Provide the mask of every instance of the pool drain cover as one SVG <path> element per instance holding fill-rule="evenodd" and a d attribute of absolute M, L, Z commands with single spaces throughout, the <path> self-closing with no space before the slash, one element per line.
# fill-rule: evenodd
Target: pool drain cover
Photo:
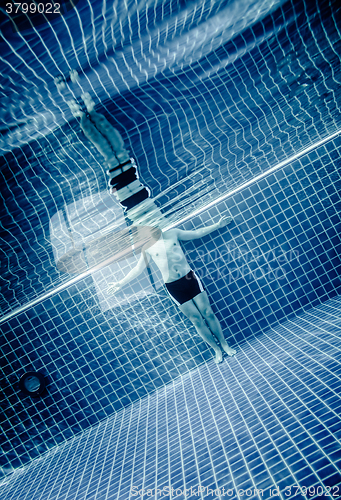
<path fill-rule="evenodd" d="M 41 373 L 37 372 L 27 372 L 20 378 L 19 385 L 20 390 L 26 394 L 35 397 L 41 396 L 45 388 L 45 382 L 44 377 Z"/>

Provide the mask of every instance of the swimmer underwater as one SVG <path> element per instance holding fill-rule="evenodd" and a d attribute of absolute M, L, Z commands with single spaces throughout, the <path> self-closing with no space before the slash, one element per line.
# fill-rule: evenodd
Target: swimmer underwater
<path fill-rule="evenodd" d="M 223 358 L 221 347 L 229 356 L 236 354 L 236 350 L 232 349 L 225 340 L 221 326 L 210 305 L 208 296 L 200 280 L 190 268 L 179 241 L 186 241 L 201 238 L 214 231 L 224 227 L 232 221 L 231 217 L 221 219 L 218 223 L 191 231 L 186 231 L 179 229 L 171 229 L 161 233 L 161 237 L 151 246 L 142 250 L 140 258 L 137 264 L 122 280 L 109 284 L 108 293 L 115 293 L 128 283 L 140 275 L 151 258 L 160 270 L 167 290 L 170 296 L 180 309 L 190 320 L 203 340 L 209 344 L 215 351 L 215 363 L 220 363 Z M 219 340 L 221 348 L 216 342 L 214 336 Z"/>

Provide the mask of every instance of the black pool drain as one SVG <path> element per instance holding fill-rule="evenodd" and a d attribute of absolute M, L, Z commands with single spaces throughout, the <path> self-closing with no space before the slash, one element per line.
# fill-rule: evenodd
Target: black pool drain
<path fill-rule="evenodd" d="M 31 396 L 36 397 L 41 396 L 44 391 L 45 387 L 45 381 L 44 377 L 41 373 L 37 372 L 27 372 L 20 378 L 19 385 L 20 390 L 26 394 Z"/>

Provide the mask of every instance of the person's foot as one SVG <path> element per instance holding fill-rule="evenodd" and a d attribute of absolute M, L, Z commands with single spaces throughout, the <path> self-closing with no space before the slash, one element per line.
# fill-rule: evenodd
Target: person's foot
<path fill-rule="evenodd" d="M 219 350 L 215 351 L 215 356 L 214 360 L 216 364 L 217 364 L 221 363 L 223 359 L 222 352 L 219 348 Z"/>
<path fill-rule="evenodd" d="M 89 113 L 94 110 L 95 104 L 90 95 L 88 92 L 84 92 L 81 97 Z"/>
<path fill-rule="evenodd" d="M 79 77 L 78 72 L 74 69 L 69 72 L 70 79 L 72 83 L 76 83 L 79 79 Z"/>
<path fill-rule="evenodd" d="M 227 345 L 223 346 L 222 347 L 226 354 L 228 354 L 228 356 L 233 356 L 235 355 L 237 351 L 226 344 Z"/>
<path fill-rule="evenodd" d="M 75 99 L 71 99 L 71 100 L 66 101 L 74 117 L 82 117 L 84 113 L 80 105 L 76 101 Z"/>
<path fill-rule="evenodd" d="M 54 82 L 56 86 L 58 91 L 61 92 L 66 88 L 66 83 L 65 79 L 63 75 L 58 75 L 58 76 L 54 78 Z"/>

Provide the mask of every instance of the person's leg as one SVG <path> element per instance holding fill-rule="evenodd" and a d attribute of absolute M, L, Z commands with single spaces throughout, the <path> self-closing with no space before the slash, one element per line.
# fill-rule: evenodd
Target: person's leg
<path fill-rule="evenodd" d="M 116 156 L 111 144 L 107 139 L 96 127 L 90 118 L 90 116 L 84 113 L 81 117 L 81 121 L 80 124 L 83 131 L 87 138 L 94 144 L 97 149 L 104 157 L 106 161 L 111 163 L 113 167 L 114 166 L 118 166 L 120 163 L 120 161 L 117 156 Z"/>
<path fill-rule="evenodd" d="M 230 356 L 236 355 L 236 350 L 232 349 L 228 344 L 225 339 L 221 326 L 210 305 L 208 297 L 206 291 L 203 292 L 194 297 L 193 300 L 212 333 L 216 336 L 220 343 L 224 351 Z"/>
<path fill-rule="evenodd" d="M 102 142 L 106 143 L 105 149 L 99 151 L 106 157 L 107 161 L 111 159 L 108 157 L 107 148 L 111 151 L 111 155 L 118 159 L 119 163 L 124 163 L 130 160 L 130 156 L 125 148 L 124 142 L 120 134 L 106 118 L 103 114 L 98 113 L 94 110 L 95 104 L 88 92 L 85 92 L 81 97 L 88 111 L 88 120 L 94 128 L 96 128 L 99 133 L 102 137 Z"/>
<path fill-rule="evenodd" d="M 130 160 L 130 156 L 125 148 L 124 142 L 120 134 L 103 115 L 98 113 L 94 111 L 90 111 L 90 118 L 93 124 L 107 141 L 115 155 L 121 163 L 123 163 Z"/>
<path fill-rule="evenodd" d="M 86 92 L 82 94 L 81 98 L 84 103 L 87 113 L 85 113 L 84 106 L 80 106 L 79 102 L 72 98 L 66 101 L 70 108 L 73 115 L 81 118 L 81 128 L 86 136 L 96 147 L 110 165 L 112 167 L 129 161 L 130 157 L 125 147 L 124 142 L 120 134 L 104 116 L 94 111 L 95 104 L 90 94 Z M 55 83 L 60 93 L 68 93 L 69 89 L 67 85 L 68 78 L 62 75 L 55 78 Z M 74 69 L 70 73 L 70 79 L 74 84 L 78 79 L 78 74 Z"/>
<path fill-rule="evenodd" d="M 180 309 L 190 320 L 203 340 L 209 344 L 215 351 L 215 362 L 219 364 L 222 360 L 222 351 L 216 343 L 212 334 L 206 325 L 200 313 L 195 305 L 192 300 L 190 300 L 179 306 Z"/>
<path fill-rule="evenodd" d="M 86 93 L 81 96 L 87 110 L 87 114 L 82 106 L 74 99 L 66 101 L 75 117 L 81 117 L 80 124 L 85 135 L 95 146 L 105 159 L 111 168 L 130 161 L 130 157 L 124 146 L 124 142 L 120 134 L 109 122 L 104 116 L 93 110 L 94 104 L 91 98 L 90 94 Z"/>

